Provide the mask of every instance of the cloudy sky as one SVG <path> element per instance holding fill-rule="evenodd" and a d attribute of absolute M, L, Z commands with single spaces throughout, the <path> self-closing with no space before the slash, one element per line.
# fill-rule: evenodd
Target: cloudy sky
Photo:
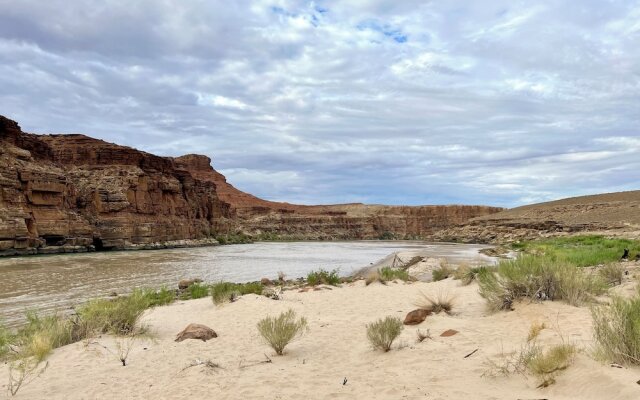
<path fill-rule="evenodd" d="M 163 155 L 206 154 L 234 186 L 267 199 L 311 204 L 353 202 L 397 204 L 485 204 L 511 206 L 583 194 L 640 188 L 640 1 L 445 1 L 383 0 L 317 1 L 258 0 L 216 1 L 155 0 L 139 1 L 99 0 L 0 0 L 0 114 L 17 120 L 26 131 L 42 133 L 81 133 Z"/>

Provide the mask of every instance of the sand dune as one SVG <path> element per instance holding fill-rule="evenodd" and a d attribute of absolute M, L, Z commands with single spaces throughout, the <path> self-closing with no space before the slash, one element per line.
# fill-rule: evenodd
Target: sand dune
<path fill-rule="evenodd" d="M 156 339 L 135 341 L 126 367 L 98 346 L 78 343 L 55 350 L 49 359 L 49 369 L 18 393 L 17 399 L 250 399 L 351 398 L 370 399 L 636 399 L 640 398 L 640 368 L 615 368 L 594 361 L 587 355 L 592 343 L 589 308 L 578 308 L 555 302 L 517 304 L 515 311 L 488 315 L 475 284 L 461 287 L 459 281 L 449 280 L 433 283 L 392 283 L 387 286 L 375 283 L 367 287 L 360 281 L 338 288 L 307 292 L 287 291 L 280 302 L 248 294 L 234 303 L 216 307 L 209 298 L 181 302 L 149 311 L 143 318 Z M 559 376 L 555 385 L 537 390 L 538 381 L 532 376 L 484 377 L 489 359 L 494 359 L 504 352 L 517 351 L 524 342 L 532 322 L 544 322 L 549 328 L 542 331 L 539 341 L 543 345 L 559 343 L 564 338 L 583 349 L 572 366 Z M 365 324 L 387 315 L 404 317 L 421 291 L 427 293 L 446 291 L 456 296 L 456 316 L 435 315 L 416 327 L 406 327 L 393 350 L 387 353 L 372 350 L 366 339 Z M 285 356 L 278 356 L 261 341 L 255 326 L 262 316 L 276 314 L 290 308 L 309 318 L 309 332 L 288 347 Z M 206 324 L 216 330 L 219 337 L 208 342 L 190 340 L 174 343 L 175 334 L 191 322 Z M 197 359 L 210 360 L 220 365 L 217 369 L 200 366 L 185 368 Z M 432 332 L 433 340 L 416 343 L 416 329 Z M 115 350 L 114 338 L 104 337 L 96 341 Z M 0 368 L 0 382 L 7 383 L 7 365 Z M 439 337 L 447 328 L 459 331 L 454 337 Z M 273 362 L 264 364 L 267 355 Z M 465 359 L 476 348 L 476 353 Z"/>

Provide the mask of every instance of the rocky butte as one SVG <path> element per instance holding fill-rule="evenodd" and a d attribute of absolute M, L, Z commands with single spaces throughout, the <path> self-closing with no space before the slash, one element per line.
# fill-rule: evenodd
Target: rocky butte
<path fill-rule="evenodd" d="M 24 133 L 16 122 L 0 115 L 0 255 L 42 254 L 98 250 L 152 248 L 208 244 L 214 244 L 216 235 L 240 233 L 251 236 L 309 240 L 399 238 L 434 238 L 438 232 L 464 223 L 472 218 L 485 216 L 498 212 L 501 208 L 480 206 L 418 206 L 414 207 L 353 204 L 318 206 L 305 206 L 265 201 L 235 188 L 226 181 L 225 177 L 212 168 L 210 158 L 200 155 L 188 155 L 176 158 L 162 157 L 82 135 L 39 135 Z"/>

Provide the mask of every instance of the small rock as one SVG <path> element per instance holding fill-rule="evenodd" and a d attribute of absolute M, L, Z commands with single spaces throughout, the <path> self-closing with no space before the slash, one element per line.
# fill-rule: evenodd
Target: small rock
<path fill-rule="evenodd" d="M 456 333 L 460 333 L 458 331 L 451 329 L 445 331 L 439 336 L 444 337 L 448 337 L 458 334 Z"/>
<path fill-rule="evenodd" d="M 403 323 L 405 325 L 416 325 L 421 323 L 425 320 L 427 316 L 431 314 L 431 311 L 423 309 L 417 309 L 412 311 L 407 314 Z"/>
<path fill-rule="evenodd" d="M 264 286 L 272 286 L 273 284 L 273 283 L 270 279 L 265 277 L 260 280 L 260 283 Z"/>
<path fill-rule="evenodd" d="M 113 291 L 114 292 L 111 292 L 109 296 L 112 297 L 118 297 L 118 296 L 117 292 Z"/>
<path fill-rule="evenodd" d="M 177 334 L 175 341 L 180 342 L 186 339 L 199 339 L 205 342 L 210 339 L 215 338 L 219 335 L 212 329 L 204 325 L 192 323 L 187 326 L 184 330 Z"/>
<path fill-rule="evenodd" d="M 180 290 L 184 290 L 188 288 L 190 286 L 196 283 L 201 283 L 202 281 L 202 279 L 196 278 L 194 279 L 184 279 L 179 281 L 178 285 L 178 289 Z"/>

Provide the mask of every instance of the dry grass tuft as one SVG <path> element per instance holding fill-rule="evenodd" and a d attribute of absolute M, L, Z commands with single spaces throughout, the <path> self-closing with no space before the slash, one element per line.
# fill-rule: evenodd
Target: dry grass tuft
<path fill-rule="evenodd" d="M 527 338 L 527 342 L 530 342 L 536 340 L 542 330 L 546 329 L 546 325 L 543 321 L 542 323 L 535 323 L 531 325 Z"/>
<path fill-rule="evenodd" d="M 419 330 L 417 330 L 417 336 L 416 343 L 420 343 L 422 342 L 426 339 L 432 339 L 432 337 L 430 332 L 431 331 L 427 329 L 426 333 Z"/>
<path fill-rule="evenodd" d="M 611 304 L 595 306 L 591 309 L 593 320 L 594 335 L 597 345 L 597 351 L 602 358 L 621 364 L 640 364 L 640 294 L 630 299 L 626 299 L 619 297 L 613 297 Z"/>
<path fill-rule="evenodd" d="M 449 267 L 447 263 L 443 262 L 438 269 L 434 269 L 432 272 L 432 278 L 433 282 L 443 280 L 448 278 L 448 277 L 453 275 L 453 270 Z"/>
<path fill-rule="evenodd" d="M 420 298 L 414 303 L 418 308 L 429 311 L 433 313 L 437 313 L 444 312 L 450 315 L 451 314 L 455 304 L 455 297 L 447 292 L 443 292 L 441 291 L 434 296 L 425 294 L 421 292 Z"/>
<path fill-rule="evenodd" d="M 615 263 L 611 263 L 605 265 L 600 269 L 598 271 L 603 280 L 609 284 L 613 286 L 622 284 L 623 279 L 624 275 L 624 268 L 621 264 Z"/>

